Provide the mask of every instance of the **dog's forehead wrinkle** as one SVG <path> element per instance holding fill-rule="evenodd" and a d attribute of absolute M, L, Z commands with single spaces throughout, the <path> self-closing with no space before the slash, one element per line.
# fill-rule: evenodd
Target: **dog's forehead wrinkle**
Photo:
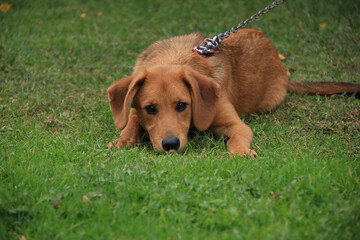
<path fill-rule="evenodd" d="M 170 78 L 172 79 L 176 78 L 180 78 L 180 75 L 182 75 L 182 71 L 183 72 L 181 67 L 176 65 L 159 65 L 161 66 L 156 66 L 148 70 L 148 75 L 151 79 L 152 78 L 159 80 L 165 80 Z"/>
<path fill-rule="evenodd" d="M 149 70 L 148 73 L 146 84 L 144 84 L 143 89 L 146 94 L 155 98 L 160 98 L 165 101 L 168 102 L 174 99 L 178 101 L 184 101 L 190 97 L 190 92 L 184 81 L 182 79 L 181 74 L 180 74 L 182 70 L 175 66 L 158 66 L 160 67 L 155 67 Z"/>

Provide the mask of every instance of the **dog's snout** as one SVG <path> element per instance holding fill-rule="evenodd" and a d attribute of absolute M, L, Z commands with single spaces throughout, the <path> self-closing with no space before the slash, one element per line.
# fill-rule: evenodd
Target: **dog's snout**
<path fill-rule="evenodd" d="M 166 151 L 174 150 L 178 150 L 180 146 L 180 142 L 179 138 L 175 137 L 169 137 L 164 139 L 163 138 L 162 144 L 162 148 Z"/>

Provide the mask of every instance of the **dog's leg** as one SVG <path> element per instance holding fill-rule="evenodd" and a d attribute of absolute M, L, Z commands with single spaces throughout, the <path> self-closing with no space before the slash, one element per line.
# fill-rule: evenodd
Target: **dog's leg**
<path fill-rule="evenodd" d="M 128 120 L 127 124 L 123 130 L 121 132 L 119 139 L 113 141 L 108 144 L 108 148 L 118 147 L 122 149 L 127 148 L 133 148 L 137 145 L 140 140 L 144 130 L 143 129 L 140 125 L 138 121 L 138 117 L 135 109 L 131 109 Z"/>
<path fill-rule="evenodd" d="M 215 118 L 210 129 L 219 136 L 225 136 L 229 138 L 228 143 L 228 149 L 229 153 L 242 156 L 249 156 L 253 158 L 257 157 L 257 153 L 249 148 L 251 144 L 253 139 L 253 134 L 251 129 L 241 120 L 233 106 L 228 102 L 226 101 L 219 104 L 222 107 L 219 107 Z"/>

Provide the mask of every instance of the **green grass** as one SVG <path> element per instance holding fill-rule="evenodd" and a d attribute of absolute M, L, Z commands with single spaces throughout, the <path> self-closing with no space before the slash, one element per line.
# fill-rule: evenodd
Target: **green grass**
<path fill-rule="evenodd" d="M 137 148 L 126 151 L 105 150 L 106 145 L 118 136 L 107 100 L 106 88 L 114 81 L 130 74 L 137 55 L 153 41 L 196 31 L 211 35 L 223 32 L 271 2 L 263 0 L 245 1 L 174 1 L 122 1 L 52 1 L 9 1 L 13 7 L 7 12 L 0 13 L 0 239 L 20 239 L 23 235 L 27 239 L 360 239 L 360 101 L 353 96 L 340 95 L 328 97 L 288 94 L 287 102 L 274 112 L 243 118 L 254 130 L 253 149 L 260 155 L 255 161 L 239 157 L 229 158 L 226 152 L 226 140 L 213 137 L 210 132 L 192 132 L 187 150 L 182 154 L 156 154 L 146 140 Z M 279 7 L 249 26 L 263 31 L 274 43 L 281 54 L 288 56 L 284 65 L 295 70 L 291 75 L 293 79 L 307 81 L 339 81 L 360 83 L 360 7 L 357 1 L 327 1 L 293 0 Z M 318 28 L 320 23 L 326 23 L 326 29 Z"/>

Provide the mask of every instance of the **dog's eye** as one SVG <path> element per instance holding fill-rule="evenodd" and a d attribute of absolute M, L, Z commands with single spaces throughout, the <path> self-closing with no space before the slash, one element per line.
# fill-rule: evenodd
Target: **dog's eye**
<path fill-rule="evenodd" d="M 157 112 L 157 110 L 154 105 L 149 105 L 145 107 L 145 109 L 148 114 L 155 115 Z"/>
<path fill-rule="evenodd" d="M 183 102 L 182 102 L 178 103 L 178 105 L 176 106 L 176 110 L 177 112 L 181 112 L 185 110 L 187 106 L 187 104 Z"/>

